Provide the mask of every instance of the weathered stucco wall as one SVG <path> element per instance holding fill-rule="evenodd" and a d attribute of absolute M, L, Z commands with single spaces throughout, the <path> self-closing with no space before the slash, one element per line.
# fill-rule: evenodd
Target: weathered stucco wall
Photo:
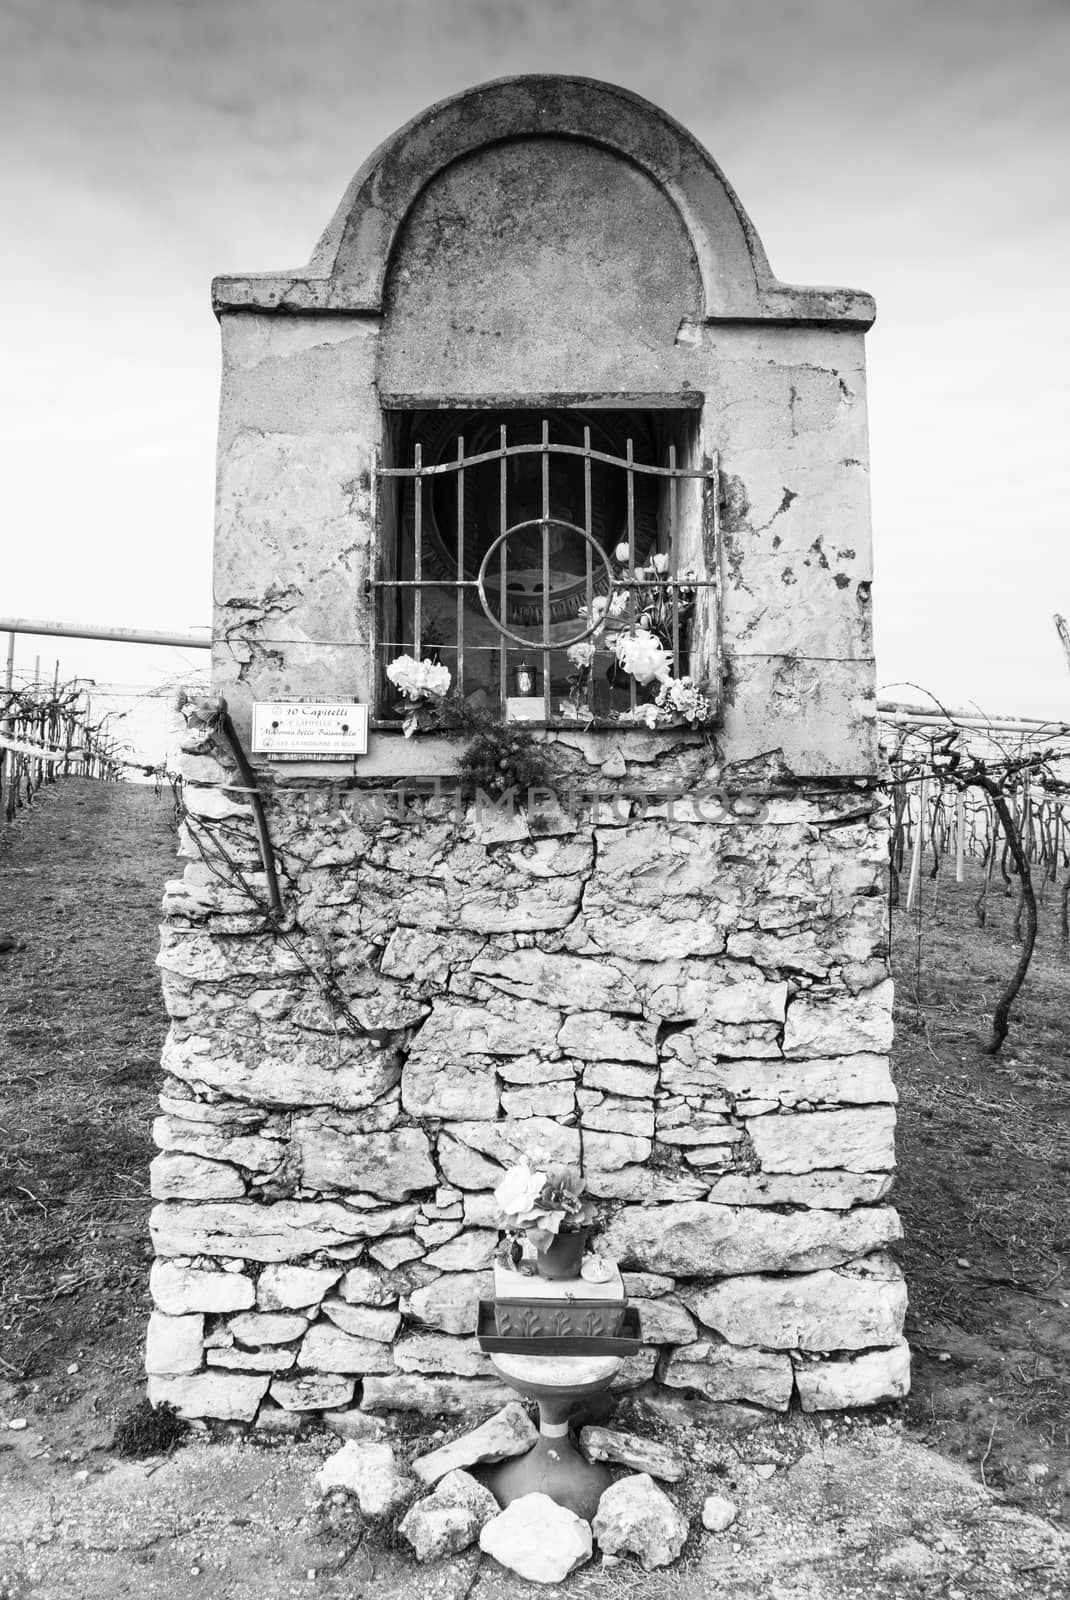
<path fill-rule="evenodd" d="M 861 334 L 818 328 L 790 331 L 700 327 L 665 379 L 673 393 L 685 387 L 702 392 L 701 447 L 720 461 L 725 715 L 716 736 L 723 761 L 735 763 L 780 749 L 786 768 L 799 775 L 865 775 L 877 770 L 870 597 L 871 573 L 864 365 Z M 381 434 L 373 339 L 359 320 L 226 316 L 216 545 L 214 674 L 240 727 L 247 732 L 250 701 L 293 695 L 369 698 L 371 681 L 371 617 L 364 584 L 373 574 L 376 519 L 375 462 Z M 379 734 L 358 769 L 361 777 L 412 770 L 413 751 L 400 749 L 394 735 Z M 564 390 L 588 390 L 599 385 L 573 361 L 562 361 L 557 383 Z M 445 394 L 449 371 L 444 363 L 430 389 Z M 441 770 L 450 753 L 438 751 L 424 770 Z M 356 775 L 352 762 L 337 775 Z"/>
<path fill-rule="evenodd" d="M 895 1094 L 887 1068 L 892 1019 L 880 888 L 884 821 L 873 793 L 748 801 L 741 816 L 719 800 L 682 800 L 635 820 L 626 791 L 591 806 L 509 818 L 480 814 L 448 797 L 412 801 L 400 822 L 388 791 L 275 792 L 267 809 L 291 917 L 273 935 L 231 869 L 208 870 L 218 839 L 256 893 L 258 852 L 246 801 L 188 782 L 184 879 L 168 886 L 161 966 L 172 1023 L 153 1171 L 156 1306 L 148 1343 L 152 1394 L 193 1413 L 250 1419 L 265 1410 L 479 1410 L 502 1396 L 471 1335 L 499 1237 L 491 1189 L 522 1150 L 578 1163 L 607 1212 L 607 1246 L 626 1267 L 648 1344 L 623 1375 L 785 1409 L 795 1391 L 806 1409 L 873 1402 L 905 1391 L 902 1278 L 885 1251 L 900 1232 L 890 1205 Z M 230 778 L 205 744 L 187 768 L 198 780 Z"/>

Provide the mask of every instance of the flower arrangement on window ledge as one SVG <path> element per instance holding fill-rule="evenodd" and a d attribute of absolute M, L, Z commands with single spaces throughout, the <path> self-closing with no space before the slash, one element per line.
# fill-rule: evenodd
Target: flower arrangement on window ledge
<path fill-rule="evenodd" d="M 440 663 L 403 655 L 398 657 L 386 667 L 386 677 L 402 694 L 403 700 L 393 708 L 396 713 L 403 716 L 403 734 L 407 738 L 418 732 L 442 726 L 443 709 L 451 682 L 450 670 Z"/>
<path fill-rule="evenodd" d="M 699 730 L 713 718 L 710 699 L 690 676 L 674 677 L 671 641 L 673 630 L 673 587 L 668 576 L 669 557 L 656 553 L 647 566 L 634 568 L 634 622 L 628 622 L 628 589 L 617 589 L 609 599 L 597 595 L 590 607 L 580 605 L 579 616 L 593 625 L 592 636 L 571 646 L 566 654 L 574 670 L 569 680 L 570 714 L 582 718 L 599 647 L 602 643 L 613 655 L 606 675 L 617 684 L 622 676 L 630 676 L 649 697 L 631 709 L 615 713 L 617 721 L 652 728 L 686 725 Z M 695 576 L 690 568 L 682 576 L 676 599 L 676 631 L 693 613 L 696 591 L 687 581 Z M 624 575 L 628 571 L 629 547 L 625 542 L 617 545 L 614 556 Z"/>
<path fill-rule="evenodd" d="M 598 1217 L 594 1201 L 584 1195 L 584 1181 L 579 1172 L 566 1166 L 533 1167 L 528 1158 L 522 1158 L 505 1176 L 494 1192 L 503 1219 L 502 1225 L 517 1244 L 525 1236 L 535 1251 L 538 1273 L 549 1278 L 578 1277 L 590 1227 Z"/>

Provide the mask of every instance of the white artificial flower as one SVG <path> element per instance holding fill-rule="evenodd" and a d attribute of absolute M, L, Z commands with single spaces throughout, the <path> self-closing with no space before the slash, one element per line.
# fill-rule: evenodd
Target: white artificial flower
<path fill-rule="evenodd" d="M 540 1171 L 534 1171 L 523 1162 L 509 1170 L 494 1192 L 494 1197 L 504 1215 L 521 1220 L 529 1216 L 536 1210 L 538 1201 L 547 1181 L 547 1173 Z"/>
<path fill-rule="evenodd" d="M 441 664 L 422 660 L 417 661 L 412 656 L 404 655 L 395 659 L 386 669 L 387 678 L 409 699 L 416 700 L 425 696 L 440 698 L 447 692 L 451 681 L 451 675 L 448 668 Z"/>
<path fill-rule="evenodd" d="M 656 573 L 663 575 L 668 572 L 669 564 L 669 558 L 667 554 L 661 553 L 653 554 L 652 560 L 652 564 Z"/>
<path fill-rule="evenodd" d="M 663 683 L 656 698 L 656 705 L 665 710 L 675 712 L 691 723 L 700 723 L 708 720 L 711 713 L 710 702 L 689 676 L 678 679 L 670 678 Z"/>
<path fill-rule="evenodd" d="M 616 655 L 620 667 L 627 672 L 641 685 L 646 685 L 655 680 L 663 681 L 671 677 L 672 661 L 664 647 L 649 630 L 637 633 L 621 634 L 616 641 Z"/>
<path fill-rule="evenodd" d="M 567 658 L 574 667 L 581 669 L 590 667 L 596 652 L 596 648 L 590 640 L 582 640 L 573 644 L 567 651 Z"/>

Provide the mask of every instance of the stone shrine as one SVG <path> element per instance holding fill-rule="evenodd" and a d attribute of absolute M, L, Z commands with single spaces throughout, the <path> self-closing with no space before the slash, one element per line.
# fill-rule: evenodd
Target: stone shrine
<path fill-rule="evenodd" d="M 666 114 L 627 91 L 580 78 L 526 77 L 491 83 L 430 108 L 385 143 L 358 172 L 307 268 L 215 281 L 223 344 L 215 577 L 213 702 L 193 706 L 184 758 L 183 878 L 167 885 L 160 965 L 170 1019 L 155 1159 L 149 1395 L 191 1415 L 287 1427 L 286 1415 L 356 1409 L 473 1416 L 511 1399 L 472 1337 L 500 1238 L 492 1190 L 519 1154 L 581 1166 L 646 1335 L 619 1377 L 777 1409 L 862 1406 L 906 1393 L 905 1286 L 893 1259 L 894 1092 L 872 648 L 864 336 L 875 310 L 866 294 L 779 284 L 737 198 L 710 156 Z M 497 749 L 535 750 L 553 777 L 521 797 L 480 794 L 459 777 L 474 730 Z"/>

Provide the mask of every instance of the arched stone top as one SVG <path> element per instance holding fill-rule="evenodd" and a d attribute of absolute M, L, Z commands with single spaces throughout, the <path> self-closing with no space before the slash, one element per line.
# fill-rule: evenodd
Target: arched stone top
<path fill-rule="evenodd" d="M 216 278 L 212 297 L 217 310 L 379 314 L 391 256 L 404 221 L 426 186 L 445 168 L 489 145 L 541 136 L 571 139 L 603 148 L 642 170 L 676 207 L 692 243 L 702 283 L 705 318 L 714 320 L 834 322 L 868 327 L 875 314 L 871 298 L 854 290 L 799 288 L 779 283 L 773 276 L 757 233 L 719 167 L 689 132 L 649 101 L 620 87 L 580 77 L 531 75 L 497 80 L 444 100 L 419 114 L 381 145 L 357 172 L 307 266 L 287 272 Z"/>

